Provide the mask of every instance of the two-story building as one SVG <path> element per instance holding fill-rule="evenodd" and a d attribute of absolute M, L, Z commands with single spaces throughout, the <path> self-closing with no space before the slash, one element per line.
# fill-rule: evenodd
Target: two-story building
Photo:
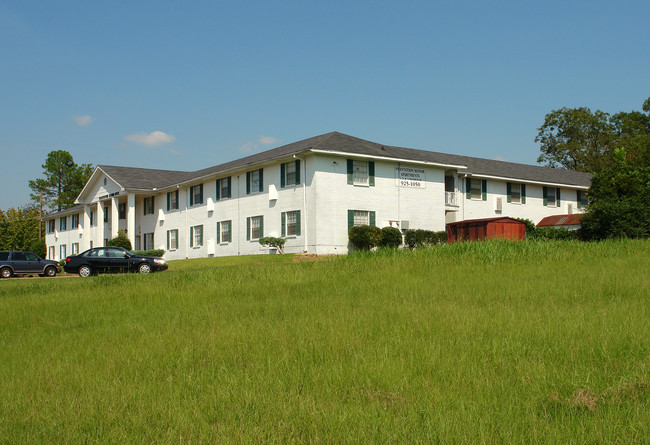
<path fill-rule="evenodd" d="M 270 249 L 257 242 L 263 236 L 286 237 L 285 251 L 327 254 L 348 252 L 348 228 L 354 225 L 369 224 L 381 227 L 390 225 L 402 230 L 413 229 L 444 230 L 446 223 L 470 219 L 503 216 L 530 219 L 536 223 L 548 215 L 579 213 L 586 202 L 585 192 L 591 184 L 591 174 L 384 145 L 333 132 L 283 146 L 220 165 L 191 172 L 98 165 L 77 199 L 78 206 L 46 216 L 48 258 L 59 259 L 105 243 L 124 228 L 135 250 L 164 249 L 166 259 L 268 253 Z"/>

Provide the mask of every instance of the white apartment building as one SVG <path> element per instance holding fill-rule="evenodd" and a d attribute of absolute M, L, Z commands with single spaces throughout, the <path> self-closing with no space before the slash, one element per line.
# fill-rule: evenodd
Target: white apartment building
<path fill-rule="evenodd" d="M 102 246 L 124 228 L 135 250 L 164 249 L 166 259 L 273 253 L 258 243 L 259 237 L 270 236 L 286 238 L 285 252 L 323 254 L 348 253 L 348 227 L 363 224 L 411 229 L 444 230 L 446 223 L 464 220 L 500 216 L 531 219 L 535 223 L 550 215 L 580 213 L 586 202 L 585 192 L 591 184 L 591 174 L 384 145 L 333 132 L 290 144 L 220 165 L 192 172 L 98 165 L 78 197 L 76 207 L 46 216 L 46 240 L 49 258 L 58 260 L 93 247 Z"/>

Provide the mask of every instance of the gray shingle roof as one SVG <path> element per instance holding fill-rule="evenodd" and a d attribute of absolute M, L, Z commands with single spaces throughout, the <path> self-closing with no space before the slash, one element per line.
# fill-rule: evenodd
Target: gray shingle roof
<path fill-rule="evenodd" d="M 257 164 L 283 158 L 313 150 L 339 152 L 383 158 L 396 158 L 416 161 L 465 166 L 466 170 L 461 171 L 471 174 L 503 177 L 521 180 L 589 187 L 591 183 L 591 174 L 524 164 L 520 164 L 402 147 L 387 146 L 336 132 L 332 132 L 289 144 L 219 165 L 191 172 L 160 170 L 100 165 L 99 167 L 126 189 L 151 190 L 155 188 L 161 189 L 178 184 L 243 168 Z"/>

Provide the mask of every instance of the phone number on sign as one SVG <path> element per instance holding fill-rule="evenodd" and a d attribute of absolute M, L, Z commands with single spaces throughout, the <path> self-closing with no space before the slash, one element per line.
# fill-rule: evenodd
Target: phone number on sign
<path fill-rule="evenodd" d="M 400 180 L 400 185 L 406 187 L 421 187 L 422 185 L 423 184 L 419 181 Z"/>

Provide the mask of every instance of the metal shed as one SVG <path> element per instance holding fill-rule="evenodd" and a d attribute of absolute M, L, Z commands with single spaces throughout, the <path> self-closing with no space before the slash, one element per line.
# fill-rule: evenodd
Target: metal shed
<path fill-rule="evenodd" d="M 507 239 L 516 240 L 525 238 L 525 223 L 509 217 L 496 217 L 483 219 L 465 220 L 447 224 L 447 232 L 448 242 L 451 243 L 458 241 L 474 241 L 488 239 Z"/>

